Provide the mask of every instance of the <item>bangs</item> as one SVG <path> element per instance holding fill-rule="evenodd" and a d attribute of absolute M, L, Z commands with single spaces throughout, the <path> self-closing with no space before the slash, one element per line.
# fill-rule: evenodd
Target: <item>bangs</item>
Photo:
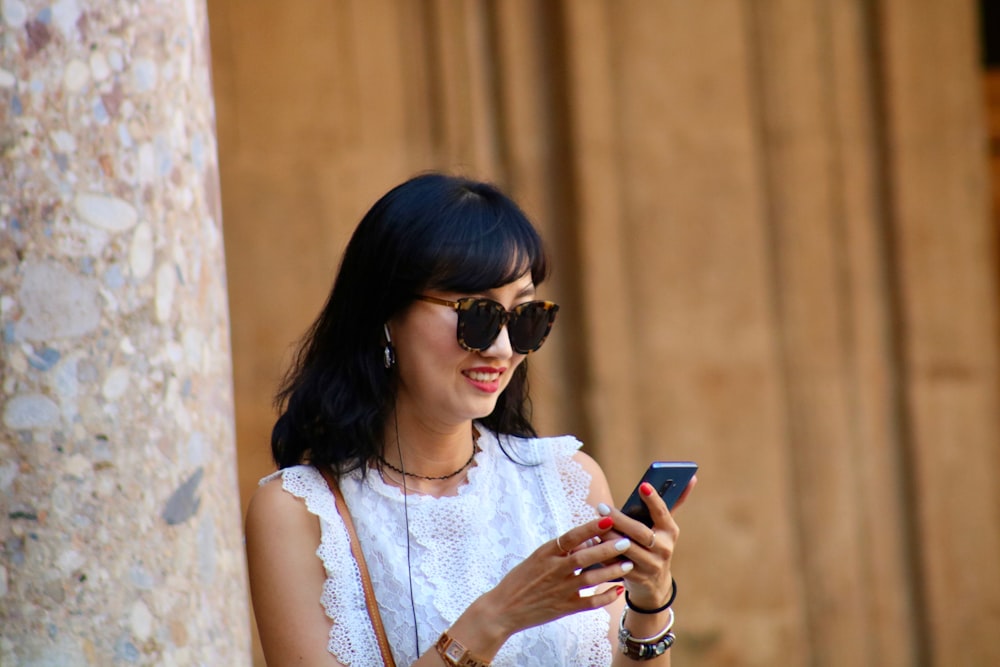
<path fill-rule="evenodd" d="M 427 263 L 427 288 L 459 292 L 479 292 L 509 284 L 529 272 L 536 287 L 547 277 L 548 266 L 541 239 L 526 217 L 518 210 L 491 210 L 492 207 L 472 206 L 466 207 L 460 206 L 447 217 L 453 218 L 441 227 L 449 231 L 448 238 L 424 247 L 423 258 Z"/>

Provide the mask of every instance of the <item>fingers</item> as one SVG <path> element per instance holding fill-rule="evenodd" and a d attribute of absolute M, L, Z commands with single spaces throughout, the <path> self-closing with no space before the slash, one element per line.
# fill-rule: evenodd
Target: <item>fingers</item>
<path fill-rule="evenodd" d="M 575 570 L 600 570 L 604 563 L 615 561 L 632 546 L 632 541 L 628 538 L 609 530 L 605 532 L 603 541 L 598 544 L 582 548 L 568 555 L 568 565 Z M 620 576 L 620 572 L 615 572 L 613 576 Z M 585 585 L 600 582 L 596 580 Z"/>
<path fill-rule="evenodd" d="M 568 569 L 574 573 L 575 585 L 582 589 L 613 581 L 620 581 L 625 574 L 632 571 L 634 564 L 622 556 L 633 547 L 633 540 L 614 529 L 611 517 L 604 517 L 595 524 L 600 533 L 580 542 L 582 538 L 595 532 L 585 530 L 594 523 L 589 522 L 562 535 L 552 542 L 555 551 L 560 555 Z M 565 547 L 576 542 L 577 546 L 570 552 L 566 552 Z"/>
<path fill-rule="evenodd" d="M 652 526 L 648 526 L 603 503 L 597 506 L 598 513 L 613 520 L 615 526 L 602 537 L 604 541 L 614 543 L 626 540 L 628 544 L 615 561 L 604 560 L 603 565 L 581 573 L 579 579 L 588 583 L 621 579 L 628 588 L 630 596 L 640 605 L 653 609 L 661 606 L 665 591 L 669 594 L 672 577 L 670 567 L 679 529 L 665 503 L 652 486 L 644 483 L 640 486 L 639 495 L 646 507 L 652 520 Z M 684 492 L 690 492 L 693 481 Z"/>
<path fill-rule="evenodd" d="M 611 529 L 615 521 L 609 517 L 602 517 L 574 528 L 559 536 L 550 543 L 557 554 L 562 555 L 568 555 L 575 552 L 589 541 L 595 538 L 600 538 Z"/>
<path fill-rule="evenodd" d="M 685 501 L 696 485 L 698 480 L 695 474 L 690 481 L 675 504 L 672 511 L 675 512 Z"/>
<path fill-rule="evenodd" d="M 651 534 L 649 543 L 644 546 L 648 550 L 653 548 L 656 542 L 657 531 L 654 527 Z"/>
<path fill-rule="evenodd" d="M 648 550 L 655 546 L 657 533 L 670 537 L 671 542 L 676 539 L 679 530 L 664 502 L 660 496 L 655 493 L 652 486 L 644 483 L 640 488 L 640 497 L 646 505 L 653 522 L 652 528 L 603 503 L 598 504 L 597 509 L 599 514 L 610 517 L 614 520 L 614 530 L 630 538 L 637 544 Z"/>
<path fill-rule="evenodd" d="M 606 563 L 597 563 L 580 571 L 577 577 L 581 589 L 589 588 L 600 584 L 612 582 L 621 582 L 635 567 L 635 563 L 626 558 L 619 558 Z"/>
<path fill-rule="evenodd" d="M 568 571 L 573 573 L 574 588 L 584 589 L 613 581 L 620 581 L 637 567 L 641 568 L 640 577 L 647 578 L 651 571 L 659 570 L 665 558 L 669 560 L 674 541 L 665 537 L 676 533 L 677 529 L 662 500 L 654 492 L 652 500 L 645 498 L 655 519 L 668 526 L 652 529 L 603 504 L 598 511 L 614 516 L 605 516 L 570 530 L 550 542 L 549 553 L 560 557 Z M 656 509 L 657 501 L 661 507 Z"/>
<path fill-rule="evenodd" d="M 581 610 L 586 609 L 594 609 L 609 605 L 621 596 L 625 590 L 624 586 L 619 585 L 609 587 L 607 590 L 588 596 L 580 598 L 581 604 Z"/>
<path fill-rule="evenodd" d="M 667 528 L 668 525 L 673 523 L 670 513 L 664 501 L 655 491 L 652 485 L 648 483 L 643 483 L 640 487 L 640 496 L 650 513 L 650 515 L 653 520 L 653 527 L 660 527 Z"/>

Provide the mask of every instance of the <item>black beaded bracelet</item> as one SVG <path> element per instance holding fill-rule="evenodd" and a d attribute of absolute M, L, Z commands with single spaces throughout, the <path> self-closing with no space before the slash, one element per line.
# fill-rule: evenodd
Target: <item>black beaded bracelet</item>
<path fill-rule="evenodd" d="M 672 591 L 669 599 L 664 605 L 656 609 L 645 609 L 636 606 L 631 602 L 627 591 L 625 593 L 625 598 L 627 607 L 634 612 L 641 614 L 657 614 L 669 609 L 675 600 L 677 593 L 676 579 L 672 578 Z"/>
<path fill-rule="evenodd" d="M 653 659 L 663 654 L 670 649 L 676 639 L 672 631 L 675 619 L 673 609 L 668 609 L 669 616 L 666 626 L 659 632 L 651 637 L 643 638 L 635 638 L 625 627 L 625 619 L 630 610 L 623 610 L 618 632 L 619 650 L 630 659 L 642 661 Z"/>

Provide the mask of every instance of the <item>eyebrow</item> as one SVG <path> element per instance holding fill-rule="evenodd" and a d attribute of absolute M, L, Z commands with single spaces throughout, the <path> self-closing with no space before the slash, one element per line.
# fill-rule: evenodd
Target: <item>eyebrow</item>
<path fill-rule="evenodd" d="M 514 296 L 515 303 L 522 299 L 534 297 L 538 294 L 538 289 L 533 282 L 519 290 Z M 479 293 L 480 296 L 484 296 L 488 299 L 496 299 L 497 295 L 494 289 L 489 289 Z"/>
<path fill-rule="evenodd" d="M 521 289 L 515 294 L 514 299 L 519 299 L 527 297 L 532 297 L 537 295 L 537 286 L 532 282 Z M 482 296 L 490 298 L 496 298 L 495 288 L 491 288 L 479 293 Z"/>
<path fill-rule="evenodd" d="M 517 293 L 516 298 L 524 297 L 529 296 L 534 296 L 537 292 L 537 287 L 532 283 L 526 286 Z"/>

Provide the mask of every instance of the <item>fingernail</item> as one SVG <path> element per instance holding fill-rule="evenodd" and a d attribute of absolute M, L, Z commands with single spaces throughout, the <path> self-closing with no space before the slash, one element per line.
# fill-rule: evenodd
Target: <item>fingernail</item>
<path fill-rule="evenodd" d="M 640 491 L 643 495 L 648 496 L 653 495 L 653 487 L 648 483 L 644 483 L 640 487 Z"/>
<path fill-rule="evenodd" d="M 623 573 L 628 573 L 634 568 L 634 564 L 630 561 L 625 561 L 621 563 L 621 569 Z"/>
<path fill-rule="evenodd" d="M 631 545 L 631 541 L 627 538 L 623 538 L 617 541 L 614 546 L 617 552 L 623 552 L 627 550 Z"/>
<path fill-rule="evenodd" d="M 596 508 L 598 512 L 601 516 L 608 516 L 611 512 L 611 508 L 603 502 L 597 505 Z"/>
<path fill-rule="evenodd" d="M 616 589 L 616 595 L 621 596 L 623 592 L 624 594 L 625 588 L 626 587 L 622 586 L 618 586 Z"/>
<path fill-rule="evenodd" d="M 613 520 L 609 517 L 606 517 L 601 519 L 598 523 L 598 527 L 603 530 L 611 528 L 613 524 Z"/>

